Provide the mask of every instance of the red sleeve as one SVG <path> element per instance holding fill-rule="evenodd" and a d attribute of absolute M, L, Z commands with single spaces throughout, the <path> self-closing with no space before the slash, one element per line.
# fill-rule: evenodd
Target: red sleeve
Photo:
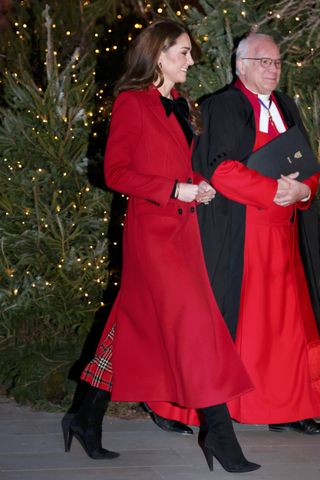
<path fill-rule="evenodd" d="M 317 173 L 302 182 L 303 183 L 307 185 L 311 189 L 311 193 L 310 197 L 307 201 L 303 202 L 301 201 L 296 203 L 299 210 L 304 210 L 308 209 L 317 192 L 319 184 L 320 173 Z"/>
<path fill-rule="evenodd" d="M 276 180 L 264 176 L 255 171 L 248 168 L 239 161 L 231 160 L 225 160 L 216 169 L 211 178 L 211 182 L 215 189 L 223 195 L 230 199 L 246 205 L 250 205 L 259 208 L 268 208 L 272 205 L 278 186 Z"/>
<path fill-rule="evenodd" d="M 208 180 L 203 176 L 199 173 L 195 171 L 193 173 L 193 183 L 197 185 L 203 181 L 208 182 Z"/>
<path fill-rule="evenodd" d="M 163 206 L 167 204 L 174 186 L 174 180 L 156 175 L 145 174 L 136 169 L 135 160 L 135 155 L 137 147 L 144 133 L 142 126 L 142 107 L 139 101 L 130 91 L 119 94 L 114 104 L 109 134 L 106 149 L 104 163 L 104 168 L 106 184 L 111 188 L 130 196 L 135 196 L 144 198 Z"/>

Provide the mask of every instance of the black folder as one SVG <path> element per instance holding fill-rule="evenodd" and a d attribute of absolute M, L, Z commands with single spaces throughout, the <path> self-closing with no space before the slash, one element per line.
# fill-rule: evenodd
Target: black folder
<path fill-rule="evenodd" d="M 280 178 L 280 174 L 287 175 L 294 172 L 299 172 L 299 176 L 297 180 L 301 181 L 320 171 L 320 166 L 309 144 L 299 128 L 295 126 L 278 136 L 274 139 L 250 155 L 247 161 L 247 166 L 251 169 L 253 169 L 266 176 L 276 179 Z"/>

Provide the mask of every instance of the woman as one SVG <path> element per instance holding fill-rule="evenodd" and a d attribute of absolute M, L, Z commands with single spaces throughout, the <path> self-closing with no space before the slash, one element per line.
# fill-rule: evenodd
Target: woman
<path fill-rule="evenodd" d="M 111 390 L 112 400 L 123 401 L 147 402 L 154 408 L 159 404 L 170 402 L 186 409 L 197 410 L 206 420 L 209 431 L 202 447 L 211 470 L 214 455 L 226 470 L 236 472 L 256 470 L 260 466 L 246 460 L 236 439 L 225 402 L 252 388 L 251 383 L 238 357 L 212 294 L 204 263 L 195 208 L 197 201 L 207 203 L 213 198 L 215 191 L 199 176 L 192 172 L 191 157 L 193 142 L 193 131 L 188 119 L 188 104 L 173 87 L 177 83 L 185 82 L 188 68 L 194 63 L 192 54 L 196 47 L 184 25 L 164 18 L 152 24 L 139 35 L 129 52 L 126 72 L 117 84 L 118 97 L 115 101 L 105 157 L 106 185 L 129 196 L 123 244 L 123 270 L 120 290 L 94 358 L 84 370 L 82 378 L 91 385 L 79 411 L 69 425 L 65 425 L 66 450 L 70 449 L 73 434 L 81 442 L 88 455 L 95 458 L 113 458 L 116 454 L 101 448 L 101 424 Z"/>

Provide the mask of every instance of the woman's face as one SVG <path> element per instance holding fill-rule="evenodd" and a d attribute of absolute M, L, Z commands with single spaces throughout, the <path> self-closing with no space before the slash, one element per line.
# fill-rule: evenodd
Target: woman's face
<path fill-rule="evenodd" d="M 191 50 L 192 48 L 190 39 L 187 33 L 183 33 L 177 38 L 176 43 L 165 51 L 161 52 L 158 63 L 163 74 L 165 84 L 172 84 L 172 86 L 176 83 L 184 83 L 186 80 L 187 71 L 190 66 L 194 64 L 191 54 Z"/>

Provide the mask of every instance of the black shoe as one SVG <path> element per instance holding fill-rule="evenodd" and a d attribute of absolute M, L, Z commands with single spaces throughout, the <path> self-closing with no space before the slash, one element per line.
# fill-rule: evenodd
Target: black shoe
<path fill-rule="evenodd" d="M 193 430 L 189 427 L 181 422 L 163 418 L 155 413 L 146 403 L 141 403 L 142 407 L 150 416 L 156 425 L 165 431 L 178 433 L 182 435 L 193 435 Z"/>
<path fill-rule="evenodd" d="M 191 428 L 184 424 L 178 421 L 171 420 L 163 418 L 164 417 L 159 416 L 153 412 L 154 413 L 150 414 L 151 417 L 155 424 L 165 431 L 178 433 L 182 435 L 191 435 L 193 434 L 193 430 Z"/>
<path fill-rule="evenodd" d="M 269 430 L 275 432 L 287 431 L 289 430 L 310 435 L 320 434 L 320 423 L 315 422 L 312 418 L 299 421 L 279 424 L 269 424 Z"/>

